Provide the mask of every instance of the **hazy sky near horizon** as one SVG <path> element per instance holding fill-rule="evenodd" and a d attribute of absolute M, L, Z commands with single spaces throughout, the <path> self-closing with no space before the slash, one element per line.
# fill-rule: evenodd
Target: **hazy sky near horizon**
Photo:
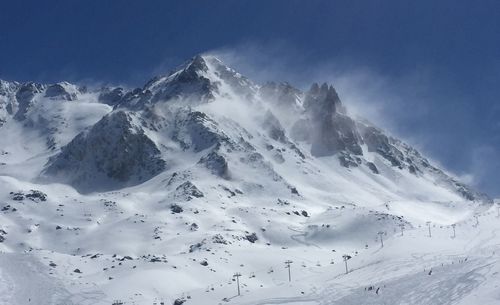
<path fill-rule="evenodd" d="M 68 0 L 26 1 L 3 1 L 0 11 L 0 78 L 8 80 L 50 82 L 65 80 L 90 84 L 122 84 L 130 86 L 140 86 L 153 75 L 166 73 L 195 54 L 207 52 L 218 54 L 236 69 L 259 82 L 270 80 L 286 81 L 305 89 L 312 81 L 328 81 L 333 83 L 348 108 L 372 120 L 421 149 L 426 155 L 469 183 L 493 196 L 500 196 L 500 2 L 491 0 L 475 1 L 375 1 L 300 1 L 296 0 L 268 1 L 245 0 L 189 1 Z"/>

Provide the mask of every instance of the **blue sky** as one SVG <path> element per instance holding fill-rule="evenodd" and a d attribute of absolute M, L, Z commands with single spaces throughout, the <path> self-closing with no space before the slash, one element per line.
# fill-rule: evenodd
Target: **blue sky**
<path fill-rule="evenodd" d="M 220 0 L 216 1 L 104 1 L 49 0 L 45 1 L 3 1 L 0 11 L 0 78 L 9 80 L 51 82 L 67 80 L 85 83 L 109 83 L 139 86 L 154 74 L 164 73 L 195 54 L 208 51 L 218 53 L 242 72 L 259 81 L 274 79 L 289 81 L 300 87 L 306 87 L 312 81 L 326 80 L 334 82 L 346 103 L 399 136 L 404 138 L 451 171 L 491 195 L 500 196 L 500 104 L 500 1 L 374 1 L 297 1 L 293 0 L 273 1 Z"/>

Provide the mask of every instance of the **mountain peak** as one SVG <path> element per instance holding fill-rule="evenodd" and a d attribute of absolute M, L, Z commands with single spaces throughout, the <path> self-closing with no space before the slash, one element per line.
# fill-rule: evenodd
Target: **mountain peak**
<path fill-rule="evenodd" d="M 19 86 L 19 84 L 20 83 L 7 81 L 0 79 L 0 95 L 6 95 L 6 94 L 14 92 Z"/>
<path fill-rule="evenodd" d="M 218 70 L 223 69 L 231 69 L 223 62 L 217 57 L 213 55 L 207 54 L 199 54 L 191 58 L 188 62 L 188 64 L 190 68 L 195 69 L 206 72 L 209 69 L 214 69 Z"/>
<path fill-rule="evenodd" d="M 227 68 L 222 62 L 214 56 L 210 55 L 206 55 L 198 54 L 185 62 L 168 73 L 169 74 L 157 76 L 150 80 L 144 87 L 144 89 L 153 90 L 159 87 L 163 84 L 175 80 L 186 81 L 190 81 L 203 74 L 207 73 L 209 69 L 214 67 L 219 68 L 223 66 Z"/>
<path fill-rule="evenodd" d="M 159 76 L 155 77 L 145 84 L 143 88 L 134 90 L 123 96 L 118 104 L 122 107 L 126 107 L 132 109 L 139 109 L 145 106 L 177 99 L 188 101 L 195 103 L 202 103 L 212 101 L 218 96 L 223 96 L 227 98 L 243 97 L 247 99 L 252 99 L 256 94 L 258 90 L 257 86 L 248 79 L 233 69 L 228 67 L 219 59 L 212 55 L 202 55 L 201 54 L 193 57 L 166 75 Z"/>

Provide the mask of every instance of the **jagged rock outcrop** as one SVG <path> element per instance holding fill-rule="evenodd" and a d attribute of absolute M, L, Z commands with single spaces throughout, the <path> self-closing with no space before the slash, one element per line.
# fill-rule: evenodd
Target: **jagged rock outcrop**
<path fill-rule="evenodd" d="M 230 179 L 229 168 L 228 163 L 226 159 L 223 155 L 216 151 L 213 151 L 208 154 L 200 159 L 198 163 L 208 169 L 211 173 L 224 179 Z"/>
<path fill-rule="evenodd" d="M 403 153 L 394 146 L 390 144 L 390 139 L 378 129 L 370 126 L 359 125 L 363 127 L 361 128 L 364 141 L 366 144 L 369 152 L 374 152 L 380 155 L 391 163 L 392 166 L 395 166 L 401 169 L 403 168 L 404 157 Z"/>
<path fill-rule="evenodd" d="M 204 196 L 203 192 L 198 189 L 191 181 L 186 181 L 178 186 L 175 190 L 174 198 L 181 198 L 188 201 L 194 198 L 199 198 L 204 197 Z"/>
<path fill-rule="evenodd" d="M 340 165 L 353 171 L 358 168 L 368 175 L 377 175 L 394 179 L 402 171 L 411 173 L 410 177 L 429 180 L 434 185 L 441 186 L 469 200 L 488 199 L 431 164 L 413 148 L 372 125 L 350 115 L 333 86 L 313 84 L 305 93 L 287 83 L 268 83 L 258 86 L 213 56 L 202 55 L 195 57 L 167 75 L 155 77 L 140 88 L 129 90 L 118 87 L 92 91 L 64 82 L 49 85 L 0 81 L 0 127 L 11 119 L 23 122 L 23 126 L 37 131 L 46 138 L 47 154 L 53 154 L 43 172 L 43 177 L 71 184 L 81 191 L 106 190 L 141 183 L 165 171 L 167 162 L 172 162 L 180 173 L 191 173 L 175 182 L 180 186 L 189 179 L 196 179 L 196 173 L 200 168 L 212 174 L 214 179 L 227 179 L 229 184 L 238 182 L 252 190 L 264 188 L 264 183 L 277 183 L 284 189 L 298 195 L 298 190 L 290 183 L 295 177 L 287 177 L 285 167 L 305 167 L 316 162 L 316 158 L 334 158 Z M 91 109 L 88 113 L 97 119 L 87 121 L 70 111 L 72 117 L 66 118 L 66 111 L 74 106 L 77 110 L 82 99 Z M 66 134 L 64 129 L 81 131 L 86 127 L 85 131 L 74 137 L 77 132 Z M 302 173 L 309 174 L 317 172 L 313 168 L 303 168 Z M 113 108 L 112 113 L 95 122 Z"/>
<path fill-rule="evenodd" d="M 105 190 L 144 182 L 164 170 L 166 165 L 157 146 L 134 121 L 132 115 L 124 111 L 116 111 L 104 117 L 89 130 L 80 134 L 67 145 L 61 149 L 60 153 L 50 159 L 44 172 L 45 175 L 53 177 L 57 180 L 69 183 L 82 191 Z"/>
<path fill-rule="evenodd" d="M 19 121 L 26 119 L 26 114 L 34 99 L 36 94 L 40 93 L 44 90 L 44 86 L 40 84 L 31 82 L 22 84 L 16 93 L 16 97 L 17 105 L 18 109 L 13 118 Z"/>
<path fill-rule="evenodd" d="M 99 92 L 98 98 L 99 102 L 112 106 L 118 105 L 122 100 L 125 94 L 125 90 L 124 89 L 120 87 L 116 88 L 112 88 L 104 87 L 106 88 L 102 88 L 100 94 Z"/>
<path fill-rule="evenodd" d="M 16 108 L 17 103 L 15 98 L 15 94 L 20 84 L 16 82 L 9 82 L 0 80 L 0 127 L 6 122 L 9 116 L 12 116 Z"/>
<path fill-rule="evenodd" d="M 178 142 L 183 150 L 191 149 L 195 152 L 199 152 L 203 150 L 214 146 L 228 140 L 228 137 L 221 131 L 217 127 L 218 124 L 210 118 L 204 113 L 197 111 L 182 110 L 177 112 L 175 119 L 175 125 L 172 139 Z"/>
<path fill-rule="evenodd" d="M 288 141 L 287 137 L 286 136 L 285 131 L 278 119 L 273 114 L 273 113 L 268 110 L 265 114 L 262 121 L 262 127 L 266 130 L 269 137 L 274 140 L 284 143 Z"/>
<path fill-rule="evenodd" d="M 53 99 L 62 99 L 67 101 L 71 101 L 76 100 L 78 93 L 80 93 L 80 89 L 73 85 L 66 82 L 62 82 L 62 83 L 53 84 L 48 86 L 45 91 L 45 97 Z"/>
<path fill-rule="evenodd" d="M 361 150 L 362 139 L 359 134 L 354 120 L 345 114 L 345 109 L 340 100 L 337 93 L 333 87 L 323 83 L 321 87 L 317 84 L 313 84 L 308 92 L 305 93 L 304 104 L 305 118 L 298 120 L 292 128 L 292 134 L 297 141 L 307 141 L 311 143 L 311 154 L 316 157 L 329 156 L 339 153 L 345 153 L 355 155 L 362 155 L 362 148 Z"/>

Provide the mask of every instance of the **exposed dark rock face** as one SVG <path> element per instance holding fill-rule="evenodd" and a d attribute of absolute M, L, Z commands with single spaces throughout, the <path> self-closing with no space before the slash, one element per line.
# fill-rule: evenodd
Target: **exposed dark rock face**
<path fill-rule="evenodd" d="M 282 127 L 278 119 L 269 111 L 267 111 L 265 115 L 262 123 L 263 127 L 267 132 L 270 138 L 271 138 L 277 141 L 284 143 L 288 141 L 287 137 L 286 137 L 284 128 Z"/>
<path fill-rule="evenodd" d="M 26 118 L 26 114 L 33 101 L 34 98 L 37 93 L 41 93 L 44 89 L 43 85 L 31 82 L 21 85 L 16 94 L 16 98 L 18 105 L 18 109 L 15 115 L 14 114 L 14 119 L 21 121 Z"/>
<path fill-rule="evenodd" d="M 150 105 L 150 101 L 152 97 L 152 91 L 137 88 L 128 92 L 122 97 L 120 101 L 115 107 L 124 107 L 133 110 L 140 110 Z"/>
<path fill-rule="evenodd" d="M 386 135 L 378 128 L 358 122 L 358 127 L 365 143 L 369 151 L 378 154 L 384 159 L 388 161 L 390 165 L 409 172 L 417 176 L 429 173 L 435 177 L 436 183 L 450 189 L 454 190 L 464 198 L 468 200 L 480 200 L 487 201 L 491 200 L 485 195 L 474 190 L 453 178 L 434 166 L 415 149 L 407 144 L 392 137 Z"/>
<path fill-rule="evenodd" d="M 316 83 L 314 83 L 308 92 L 306 92 L 304 103 L 304 107 L 306 111 L 310 113 L 312 117 L 320 119 L 322 118 L 326 118 L 330 116 L 342 108 L 341 102 L 335 89 L 331 86 L 329 86 L 325 83 L 320 86 Z M 344 112 L 338 111 L 342 113 Z"/>
<path fill-rule="evenodd" d="M 252 233 L 245 236 L 246 241 L 247 240 L 251 243 L 255 243 L 258 239 L 257 235 L 256 233 Z"/>
<path fill-rule="evenodd" d="M 7 235 L 7 232 L 5 230 L 1 229 L 0 230 L 0 243 L 4 242 L 6 238 L 5 239 L 5 235 Z"/>
<path fill-rule="evenodd" d="M 179 298 L 175 300 L 174 299 L 173 305 L 182 305 L 187 301 L 183 298 Z"/>
<path fill-rule="evenodd" d="M 165 169 L 165 162 L 161 159 L 161 155 L 155 143 L 146 136 L 141 128 L 133 124 L 132 116 L 122 111 L 117 111 L 106 116 L 89 130 L 80 134 L 62 149 L 61 153 L 50 159 L 44 174 L 69 182 L 81 191 L 111 189 L 115 187 L 140 183 L 151 178 Z"/>
<path fill-rule="evenodd" d="M 12 82 L 1 80 L 0 81 L 0 96 L 4 96 L 9 97 L 9 96 L 17 91 L 20 85 L 20 84 L 16 82 Z"/>
<path fill-rule="evenodd" d="M 179 197 L 186 197 L 187 201 L 193 198 L 199 198 L 204 197 L 204 195 L 191 181 L 187 181 L 179 185 L 176 189 L 176 196 Z"/>
<path fill-rule="evenodd" d="M 125 94 L 124 89 L 119 87 L 120 88 L 109 89 L 111 88 L 103 88 L 100 93 L 98 97 L 99 102 L 112 106 L 118 105 L 121 101 Z"/>
<path fill-rule="evenodd" d="M 172 73 L 167 77 L 160 77 L 154 78 L 145 85 L 143 90 L 153 92 L 149 103 L 154 103 L 158 101 L 167 101 L 173 98 L 188 97 L 195 99 L 206 99 L 210 100 L 215 96 L 212 94 L 218 90 L 217 84 L 211 83 L 209 79 L 201 74 L 208 70 L 207 64 L 202 56 L 195 56 L 192 60 L 185 64 L 185 68 Z"/>
<path fill-rule="evenodd" d="M 215 175 L 225 179 L 229 179 L 229 174 L 228 163 L 225 158 L 226 157 L 222 156 L 219 152 L 214 151 L 201 158 L 199 162 L 198 163 L 203 165 Z"/>
<path fill-rule="evenodd" d="M 196 63 L 194 65 L 190 65 L 187 69 L 175 76 L 174 75 L 175 81 L 170 82 L 153 96 L 153 102 L 161 100 L 168 100 L 177 97 L 187 96 L 187 93 L 191 93 L 196 95 L 200 98 L 211 99 L 214 97 L 212 93 L 217 91 L 217 87 L 211 83 L 209 79 L 203 76 L 198 75 L 195 67 Z"/>
<path fill-rule="evenodd" d="M 0 127 L 7 121 L 8 117 L 13 115 L 17 107 L 17 103 L 15 97 L 16 92 L 20 84 L 16 82 L 9 82 L 0 80 Z"/>
<path fill-rule="evenodd" d="M 196 104 L 204 103 L 213 100 L 216 95 L 220 93 L 220 82 L 217 78 L 221 79 L 230 86 L 234 93 L 244 97 L 249 101 L 253 100 L 256 90 L 252 82 L 235 71 L 222 64 L 219 60 L 212 56 L 202 56 L 198 55 L 175 70 L 168 75 L 160 76 L 151 79 L 143 88 L 134 90 L 124 95 L 118 104 L 118 107 L 125 107 L 136 110 L 150 107 L 159 102 L 167 102 L 179 99 Z"/>
<path fill-rule="evenodd" d="M 422 174 L 422 168 L 429 168 L 431 167 L 428 161 L 424 158 L 414 149 L 408 145 L 394 138 L 387 136 L 379 129 L 362 123 L 357 123 L 363 138 L 369 152 L 372 152 L 376 153 L 389 162 L 391 166 L 401 169 L 406 169 L 411 173 L 417 175 Z"/>
<path fill-rule="evenodd" d="M 211 119 L 205 114 L 201 112 L 191 112 L 179 111 L 176 116 L 175 123 L 175 130 L 172 137 L 175 141 L 179 142 L 181 146 L 184 150 L 193 149 L 193 151 L 198 152 L 214 146 L 228 140 L 226 136 L 217 128 L 217 123 Z"/>
<path fill-rule="evenodd" d="M 212 56 L 206 56 L 204 59 L 212 68 L 217 76 L 229 85 L 236 94 L 244 98 L 251 103 L 254 100 L 257 90 L 252 82 L 247 78 L 238 73 L 234 70 L 224 65 L 221 61 L 216 58 Z M 214 84 L 217 86 L 219 84 Z"/>
<path fill-rule="evenodd" d="M 379 174 L 378 168 L 377 168 L 375 164 L 371 162 L 367 162 L 366 164 L 369 169 L 375 174 Z"/>
<path fill-rule="evenodd" d="M 65 87 L 61 84 L 52 84 L 47 87 L 45 91 L 45 97 L 49 98 L 53 98 L 62 99 L 69 101 L 75 100 L 77 98 L 77 94 L 74 92 L 68 92 Z"/>
<path fill-rule="evenodd" d="M 199 227 L 196 223 L 192 223 L 189 228 L 190 228 L 191 231 L 197 231 Z"/>
<path fill-rule="evenodd" d="M 362 150 L 360 145 L 362 141 L 355 124 L 354 120 L 345 114 L 345 110 L 334 88 L 324 83 L 321 87 L 317 84 L 313 84 L 310 89 L 305 95 L 304 106 L 307 119 L 302 119 L 298 121 L 292 129 L 292 133 L 297 140 L 305 140 L 311 142 L 311 154 L 317 157 L 330 156 L 340 152 L 344 152 L 355 155 L 362 155 Z"/>
<path fill-rule="evenodd" d="M 362 150 L 360 144 L 362 140 L 358 133 L 353 120 L 347 116 L 338 113 L 328 117 L 326 117 L 314 124 L 314 135 L 312 141 L 311 154 L 318 157 L 331 155 L 343 151 L 356 155 L 362 155 Z"/>
<path fill-rule="evenodd" d="M 204 247 L 205 241 L 205 240 L 202 241 L 195 244 L 190 245 L 189 248 L 189 253 L 192 253 L 198 250 L 202 249 L 203 245 Z"/>
<path fill-rule="evenodd" d="M 176 204 L 172 204 L 170 207 L 171 212 L 174 214 L 182 213 L 183 212 L 183 208 L 180 206 Z"/>
<path fill-rule="evenodd" d="M 355 167 L 359 166 L 362 162 L 361 158 L 355 155 L 350 154 L 346 152 L 342 152 L 338 154 L 338 158 L 341 165 L 346 168 Z"/>
<path fill-rule="evenodd" d="M 370 126 L 365 126 L 367 127 L 361 128 L 362 132 L 364 141 L 367 145 L 368 151 L 377 153 L 390 162 L 392 166 L 402 168 L 402 160 L 404 160 L 404 156 L 402 152 L 397 149 L 397 148 L 390 144 L 389 138 L 385 135 L 378 129 Z"/>

